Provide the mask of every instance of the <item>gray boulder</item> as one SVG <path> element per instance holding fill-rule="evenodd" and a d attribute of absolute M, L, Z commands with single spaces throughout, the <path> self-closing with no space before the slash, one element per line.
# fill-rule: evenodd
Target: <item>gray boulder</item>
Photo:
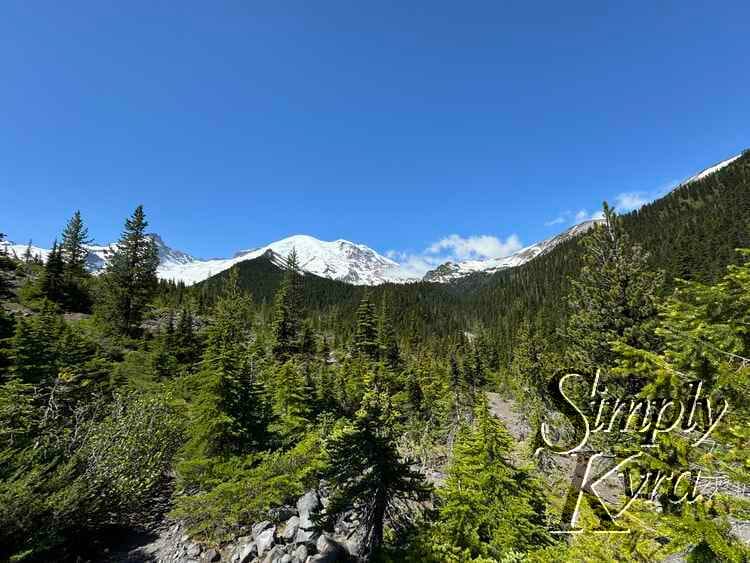
<path fill-rule="evenodd" d="M 300 520 L 298 516 L 291 516 L 284 525 L 283 529 L 280 534 L 280 537 L 287 542 L 291 542 L 296 536 L 300 526 Z"/>
<path fill-rule="evenodd" d="M 306 563 L 307 558 L 308 556 L 308 552 L 307 548 L 303 543 L 297 546 L 292 555 L 292 563 Z"/>
<path fill-rule="evenodd" d="M 258 523 L 252 526 L 251 530 L 252 538 L 256 540 L 259 534 L 273 525 L 272 522 L 266 520 Z"/>
<path fill-rule="evenodd" d="M 336 561 L 349 561 L 349 552 L 341 543 L 325 535 L 321 535 L 316 542 L 316 548 L 319 554 L 315 557 L 324 557 L 323 559 L 319 559 L 319 561 L 333 562 Z"/>
<path fill-rule="evenodd" d="M 315 491 L 309 491 L 297 500 L 297 507 L 299 515 L 299 527 L 294 541 L 297 543 L 303 543 L 312 541 L 316 535 L 313 526 L 312 516 L 320 507 L 320 501 Z"/>
<path fill-rule="evenodd" d="M 279 563 L 281 559 L 284 555 L 284 547 L 280 545 L 275 545 L 268 553 L 263 559 L 263 563 Z"/>
<path fill-rule="evenodd" d="M 254 557 L 257 551 L 255 542 L 251 541 L 249 537 L 245 537 L 246 541 L 240 541 L 236 551 L 237 555 L 236 559 L 237 563 L 249 563 Z M 239 538 L 241 540 L 244 538 Z"/>
<path fill-rule="evenodd" d="M 271 548 L 274 544 L 274 537 L 276 529 L 273 525 L 272 527 L 266 529 L 258 534 L 255 540 L 256 545 L 258 553 L 258 557 L 262 557 L 267 550 Z"/>

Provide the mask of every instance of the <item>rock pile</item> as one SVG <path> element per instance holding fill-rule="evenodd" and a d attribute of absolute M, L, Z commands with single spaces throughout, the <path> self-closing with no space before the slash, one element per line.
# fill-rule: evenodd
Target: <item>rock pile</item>
<path fill-rule="evenodd" d="M 269 519 L 256 523 L 250 527 L 248 535 L 242 536 L 218 549 L 210 549 L 190 540 L 180 524 L 176 524 L 162 535 L 158 551 L 152 554 L 153 559 L 159 563 L 323 563 L 356 562 L 359 543 L 357 530 L 359 522 L 350 513 L 337 521 L 334 534 L 322 534 L 315 530 L 312 517 L 326 504 L 326 498 L 317 491 L 309 491 L 298 499 L 295 507 L 290 506 L 273 509 L 268 515 Z"/>

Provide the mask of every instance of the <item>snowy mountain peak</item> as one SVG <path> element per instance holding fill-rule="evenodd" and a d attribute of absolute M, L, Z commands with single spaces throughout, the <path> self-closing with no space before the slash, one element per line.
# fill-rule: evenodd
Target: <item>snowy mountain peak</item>
<path fill-rule="evenodd" d="M 166 245 L 160 235 L 154 233 L 149 235 L 153 240 L 156 246 L 161 264 L 171 263 L 172 264 L 186 264 L 194 262 L 196 259 L 190 255 L 179 250 L 176 250 Z"/>
<path fill-rule="evenodd" d="M 205 278 L 206 268 L 211 268 L 212 275 L 230 267 L 240 261 L 256 258 L 270 251 L 284 260 L 295 249 L 299 266 L 302 271 L 337 280 L 359 285 L 374 285 L 389 282 L 397 282 L 412 281 L 402 271 L 397 263 L 381 255 L 365 245 L 353 243 L 343 239 L 332 241 L 323 241 L 311 236 L 299 234 L 276 241 L 265 246 L 239 252 L 232 259 L 207 261 L 166 269 L 161 272 L 162 277 L 173 277 L 191 284 Z"/>

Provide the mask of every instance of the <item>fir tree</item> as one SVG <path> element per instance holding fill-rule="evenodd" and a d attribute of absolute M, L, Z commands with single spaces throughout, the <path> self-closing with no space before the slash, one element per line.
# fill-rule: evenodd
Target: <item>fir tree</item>
<path fill-rule="evenodd" d="M 527 471 L 513 466 L 510 460 L 510 454 L 514 441 L 500 422 L 488 414 L 486 401 L 481 401 L 476 408 L 473 426 L 463 430 L 456 441 L 445 487 L 439 491 L 441 501 L 436 524 L 428 534 L 430 538 L 421 543 L 423 561 L 447 561 L 500 560 L 516 551 L 528 551 L 551 544 L 552 540 L 546 528 L 545 513 L 546 500 L 540 486 Z"/>
<path fill-rule="evenodd" d="M 305 379 L 298 366 L 291 361 L 287 362 L 275 369 L 273 377 L 273 410 L 275 418 L 274 423 L 270 426 L 270 430 L 278 434 L 284 444 L 294 444 L 304 433 L 310 424 L 311 412 L 310 398 L 314 395 L 306 383 Z"/>
<path fill-rule="evenodd" d="M 98 312 L 114 330 L 122 335 L 135 336 L 140 332 L 140 325 L 145 309 L 157 286 L 156 270 L 159 262 L 155 241 L 145 233 L 146 221 L 142 206 L 138 206 L 132 216 L 126 221 L 124 230 L 102 278 L 103 290 Z"/>
<path fill-rule="evenodd" d="M 379 355 L 379 347 L 377 323 L 377 317 L 374 304 L 370 301 L 369 297 L 366 293 L 360 302 L 356 315 L 356 330 L 353 343 L 355 352 L 364 358 L 377 362 Z"/>
<path fill-rule="evenodd" d="M 34 399 L 34 386 L 29 383 L 25 383 L 15 376 L 0 385 L 0 453 L 7 448 L 21 449 L 27 445 L 29 440 L 35 432 L 40 417 Z"/>
<path fill-rule="evenodd" d="M 54 311 L 54 306 L 47 301 L 43 306 L 42 311 L 37 317 L 29 319 L 21 318 L 17 321 L 13 344 L 14 354 L 13 373 L 18 379 L 25 383 L 49 385 L 56 378 L 58 370 L 58 339 L 62 329 L 61 321 Z"/>
<path fill-rule="evenodd" d="M 22 258 L 24 262 L 27 266 L 31 264 L 33 259 L 32 247 L 32 243 L 31 239 L 30 239 L 25 250 Z"/>
<path fill-rule="evenodd" d="M 240 291 L 237 278 L 237 272 L 235 268 L 230 273 L 224 292 L 214 307 L 212 321 L 207 330 L 207 344 L 203 359 L 203 369 L 196 376 L 200 386 L 195 402 L 195 415 L 196 421 L 190 447 L 196 456 L 246 452 L 264 441 L 267 419 L 267 409 L 250 352 L 250 341 L 252 329 L 252 299 Z"/>
<path fill-rule="evenodd" d="M 380 314 L 378 320 L 377 335 L 378 333 L 379 356 L 388 368 L 395 371 L 399 369 L 401 365 L 401 361 L 399 348 L 389 309 L 386 302 L 386 296 L 384 295 L 382 301 Z"/>
<path fill-rule="evenodd" d="M 174 337 L 175 343 L 175 357 L 180 364 L 191 366 L 197 362 L 199 358 L 201 350 L 200 341 L 195 331 L 193 314 L 189 308 L 185 308 L 180 314 Z"/>
<path fill-rule="evenodd" d="M 61 249 L 55 241 L 45 264 L 43 272 L 40 279 L 39 289 L 43 297 L 51 301 L 59 304 L 65 302 L 65 292 L 64 265 L 61 253 Z"/>
<path fill-rule="evenodd" d="M 362 540 L 360 546 L 361 554 L 370 560 L 377 555 L 383 544 L 385 523 L 398 531 L 406 524 L 413 509 L 413 503 L 426 500 L 430 490 L 424 481 L 423 475 L 411 468 L 410 462 L 399 457 L 394 441 L 393 418 L 395 414 L 392 410 L 390 396 L 372 387 L 365 395 L 353 424 L 335 433 L 327 445 L 330 462 L 328 470 L 324 472 L 325 479 L 330 482 L 333 490 L 330 500 L 319 520 L 324 527 L 331 528 L 339 517 L 345 512 L 353 509 L 360 524 Z"/>
<path fill-rule="evenodd" d="M 300 337 L 302 318 L 302 278 L 299 268 L 296 252 L 293 248 L 286 260 L 284 278 L 275 296 L 272 330 L 273 334 L 273 353 L 277 360 L 284 362 L 300 350 Z"/>
<path fill-rule="evenodd" d="M 577 279 L 571 280 L 571 290 L 567 301 L 571 311 L 566 331 L 570 360 L 574 367 L 592 375 L 598 369 L 612 366 L 614 358 L 611 343 L 617 341 L 636 343 L 643 341 L 648 332 L 646 324 L 655 318 L 657 292 L 662 283 L 663 275 L 650 270 L 648 263 L 648 254 L 638 245 L 632 243 L 623 228 L 621 220 L 605 202 L 603 207 L 604 219 L 585 240 L 586 245 L 581 272 Z"/>
<path fill-rule="evenodd" d="M 67 224 L 62 235 L 61 251 L 62 257 L 65 267 L 66 276 L 70 279 L 76 279 L 84 277 L 86 274 L 85 265 L 88 252 L 85 246 L 93 241 L 90 237 L 81 217 L 80 211 L 76 211 Z"/>

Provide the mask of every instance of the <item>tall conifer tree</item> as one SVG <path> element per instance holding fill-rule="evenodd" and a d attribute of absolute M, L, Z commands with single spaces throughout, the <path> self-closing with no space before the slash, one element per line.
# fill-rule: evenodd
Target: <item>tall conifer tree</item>
<path fill-rule="evenodd" d="M 147 304 L 155 292 L 157 285 L 156 271 L 159 261 L 157 249 L 152 238 L 144 232 L 148 224 L 142 206 L 138 206 L 131 217 L 126 221 L 124 230 L 103 276 L 103 293 L 100 305 L 100 313 L 112 328 L 123 335 L 136 336 L 140 331 L 140 324 Z"/>
<path fill-rule="evenodd" d="M 273 321 L 272 327 L 273 335 L 273 353 L 277 360 L 284 362 L 298 352 L 301 344 L 302 306 L 303 295 L 302 291 L 302 277 L 299 267 L 296 250 L 292 249 L 286 261 L 284 278 L 281 285 L 275 294 Z"/>
<path fill-rule="evenodd" d="M 65 265 L 65 271 L 68 278 L 80 278 L 86 275 L 85 265 L 88 252 L 85 246 L 93 241 L 89 236 L 88 230 L 85 226 L 81 217 L 80 211 L 77 210 L 68 222 L 63 232 L 61 247 L 62 258 Z"/>
<path fill-rule="evenodd" d="M 603 206 L 604 219 L 585 240 L 586 246 L 580 275 L 571 281 L 571 289 L 568 299 L 570 311 L 566 334 L 569 358 L 574 368 L 593 374 L 598 368 L 612 367 L 614 356 L 611 346 L 612 341 L 622 341 L 633 344 L 643 341 L 648 332 L 645 325 L 655 319 L 657 292 L 663 281 L 662 273 L 652 271 L 648 263 L 649 256 L 639 245 L 632 243 L 615 211 L 605 202 Z"/>

